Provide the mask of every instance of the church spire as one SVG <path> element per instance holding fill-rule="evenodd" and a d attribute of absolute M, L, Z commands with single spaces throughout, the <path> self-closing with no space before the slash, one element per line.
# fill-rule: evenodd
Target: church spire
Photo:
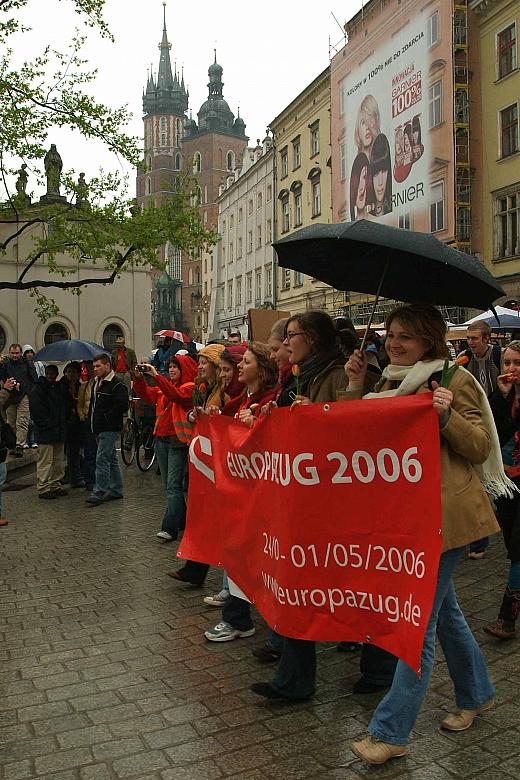
<path fill-rule="evenodd" d="M 170 58 L 170 51 L 172 47 L 168 40 L 166 25 L 166 2 L 163 2 L 163 31 L 161 43 L 159 44 L 160 56 L 159 67 L 157 79 L 157 85 L 159 89 L 170 89 L 173 85 L 173 80 L 171 63 Z"/>
<path fill-rule="evenodd" d="M 163 2 L 163 23 L 162 38 L 159 45 L 160 55 L 158 70 L 155 77 L 151 73 L 147 81 L 147 85 L 143 99 L 143 110 L 145 114 L 171 114 L 182 117 L 188 109 L 188 96 L 187 91 L 179 81 L 179 76 L 175 64 L 175 77 L 173 72 L 170 54 L 172 46 L 168 39 L 166 20 L 166 2 Z"/>

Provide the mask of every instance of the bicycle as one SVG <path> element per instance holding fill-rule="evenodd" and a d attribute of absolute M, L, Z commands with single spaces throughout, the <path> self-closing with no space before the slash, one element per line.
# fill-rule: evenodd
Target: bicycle
<path fill-rule="evenodd" d="M 151 420 L 147 423 L 145 419 L 139 417 L 137 413 L 137 404 L 141 399 L 138 397 L 130 397 L 129 414 L 124 424 L 121 434 L 121 455 L 123 462 L 126 466 L 130 466 L 135 458 L 136 464 L 140 471 L 145 472 L 149 471 L 152 467 L 155 461 L 155 453 L 154 446 L 155 438 L 153 430 L 155 426 Z"/>

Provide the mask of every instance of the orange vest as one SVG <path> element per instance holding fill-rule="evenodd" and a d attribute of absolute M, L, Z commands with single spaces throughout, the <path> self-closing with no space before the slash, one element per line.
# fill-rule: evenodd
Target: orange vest
<path fill-rule="evenodd" d="M 193 432 L 195 426 L 187 420 L 187 412 L 180 404 L 173 402 L 171 408 L 171 413 L 176 435 L 180 442 L 187 444 L 191 443 Z M 164 412 L 169 402 L 164 394 L 160 393 L 157 403 L 156 410 L 157 415 L 156 426 L 157 421 Z M 183 388 L 189 387 L 194 388 L 194 382 L 189 382 L 179 386 Z"/>

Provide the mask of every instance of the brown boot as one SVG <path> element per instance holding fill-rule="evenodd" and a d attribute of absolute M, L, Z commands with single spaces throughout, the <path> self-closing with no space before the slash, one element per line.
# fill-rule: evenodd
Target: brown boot
<path fill-rule="evenodd" d="M 382 764 L 392 758 L 405 757 L 408 751 L 405 745 L 395 745 L 384 742 L 371 735 L 362 740 L 352 743 L 351 748 L 355 755 L 369 764 L 378 765 Z"/>
<path fill-rule="evenodd" d="M 509 639 L 516 637 L 516 629 L 515 625 L 520 609 L 520 589 L 512 589 L 506 587 L 502 603 L 497 620 L 483 627 L 485 632 L 500 639 Z"/>

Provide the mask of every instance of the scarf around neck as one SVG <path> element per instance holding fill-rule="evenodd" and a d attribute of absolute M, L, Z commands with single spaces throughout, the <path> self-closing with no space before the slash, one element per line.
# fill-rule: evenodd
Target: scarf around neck
<path fill-rule="evenodd" d="M 514 491 L 518 491 L 517 487 L 507 476 L 504 471 L 499 440 L 494 420 L 487 396 L 476 378 L 469 372 L 459 366 L 458 370 L 462 370 L 471 377 L 478 392 L 483 423 L 490 436 L 491 444 L 489 456 L 483 464 L 472 464 L 485 490 L 495 498 L 504 497 L 512 498 Z M 425 384 L 433 374 L 442 371 L 444 364 L 444 358 L 430 361 L 419 361 L 412 366 L 397 366 L 389 365 L 383 370 L 382 379 L 392 382 L 400 382 L 399 386 L 394 389 L 366 394 L 363 399 L 404 396 L 415 394 L 420 387 Z M 450 366 L 455 365 L 450 360 Z"/>

